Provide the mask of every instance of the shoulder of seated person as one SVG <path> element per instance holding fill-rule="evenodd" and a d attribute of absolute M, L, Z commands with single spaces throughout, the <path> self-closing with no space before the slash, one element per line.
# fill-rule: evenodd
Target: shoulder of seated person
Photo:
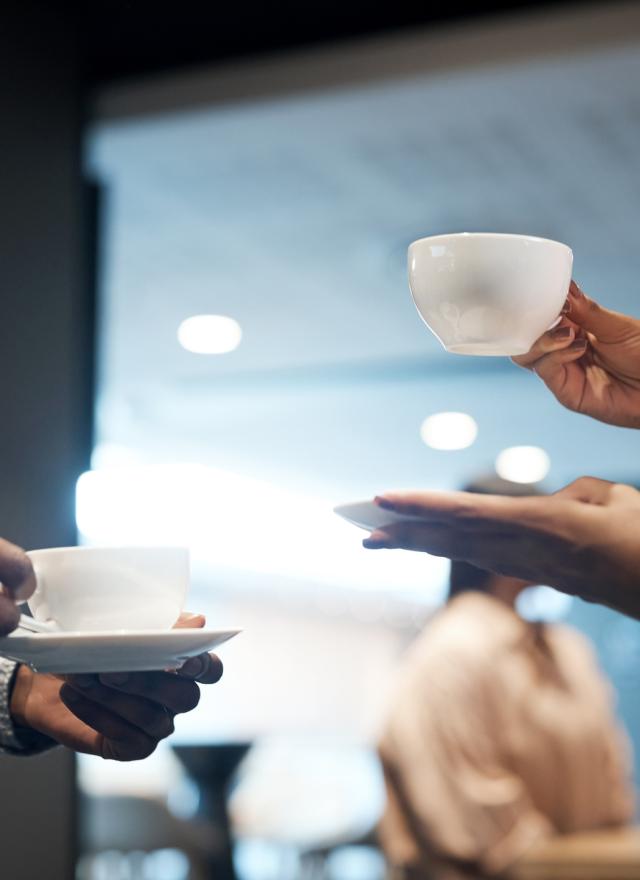
<path fill-rule="evenodd" d="M 519 640 L 524 624 L 513 611 L 492 597 L 477 591 L 469 591 L 459 595 L 440 610 L 426 627 L 419 640 L 421 650 L 426 650 L 430 653 L 454 658 L 476 660 L 489 658 L 514 644 Z"/>

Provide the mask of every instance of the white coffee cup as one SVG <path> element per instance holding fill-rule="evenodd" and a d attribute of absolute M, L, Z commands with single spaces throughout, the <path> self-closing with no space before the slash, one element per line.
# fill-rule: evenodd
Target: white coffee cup
<path fill-rule="evenodd" d="M 571 279 L 573 256 L 571 249 L 560 242 L 531 236 L 490 233 L 459 233 L 428 237 L 412 242 L 408 252 L 409 284 L 415 304 L 422 318 L 447 351 L 458 354 L 515 356 L 528 352 L 533 344 L 558 318 L 567 295 Z"/>
<path fill-rule="evenodd" d="M 111 631 L 169 629 L 176 621 L 183 607 L 189 583 L 189 554 L 187 549 L 174 547 L 73 547 L 36 550 L 28 553 L 34 568 L 37 584 L 36 590 L 27 603 L 36 620 L 50 623 L 64 631 Z"/>

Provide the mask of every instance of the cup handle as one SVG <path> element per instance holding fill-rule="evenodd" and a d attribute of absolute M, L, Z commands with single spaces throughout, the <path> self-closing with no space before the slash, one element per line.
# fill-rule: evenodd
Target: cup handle
<path fill-rule="evenodd" d="M 34 572 L 36 581 L 36 588 L 27 603 L 29 609 L 36 620 L 47 623 L 53 622 L 48 605 L 43 597 L 43 587 L 44 579 L 42 573 L 38 569 L 36 564 L 32 562 Z M 31 599 L 37 599 L 37 607 L 31 605 Z"/>

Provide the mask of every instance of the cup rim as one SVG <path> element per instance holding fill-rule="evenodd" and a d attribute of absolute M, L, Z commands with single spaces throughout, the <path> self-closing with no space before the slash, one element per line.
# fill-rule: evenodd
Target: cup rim
<path fill-rule="evenodd" d="M 573 255 L 572 249 L 565 243 L 552 239 L 539 236 L 517 233 L 481 232 L 457 232 L 453 233 L 442 233 L 417 239 L 410 243 L 409 247 L 410 249 L 419 244 L 426 242 L 436 242 L 440 240 L 460 239 L 467 240 L 474 238 L 505 238 L 531 241 L 554 245 L 564 249 Z"/>
<path fill-rule="evenodd" d="M 117 551 L 154 552 L 172 552 L 189 553 L 189 547 L 184 545 L 80 545 L 76 546 L 70 545 L 71 546 L 44 548 L 40 548 L 26 551 L 26 555 L 30 557 L 42 554 L 53 554 L 68 553 L 69 551 L 86 553 L 98 551 L 102 552 L 107 551 Z"/>

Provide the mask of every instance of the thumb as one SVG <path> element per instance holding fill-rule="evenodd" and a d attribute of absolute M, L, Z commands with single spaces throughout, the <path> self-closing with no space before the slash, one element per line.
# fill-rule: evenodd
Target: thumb
<path fill-rule="evenodd" d="M 640 323 L 634 319 L 621 313 L 606 309 L 594 300 L 585 295 L 576 282 L 572 280 L 569 292 L 569 319 L 584 330 L 595 335 L 599 342 L 616 342 L 624 340 L 631 332 L 638 332 L 640 328 Z"/>
<path fill-rule="evenodd" d="M 182 612 L 176 622 L 174 623 L 173 628 L 203 628 L 206 623 L 206 619 L 204 615 L 187 612 Z"/>

